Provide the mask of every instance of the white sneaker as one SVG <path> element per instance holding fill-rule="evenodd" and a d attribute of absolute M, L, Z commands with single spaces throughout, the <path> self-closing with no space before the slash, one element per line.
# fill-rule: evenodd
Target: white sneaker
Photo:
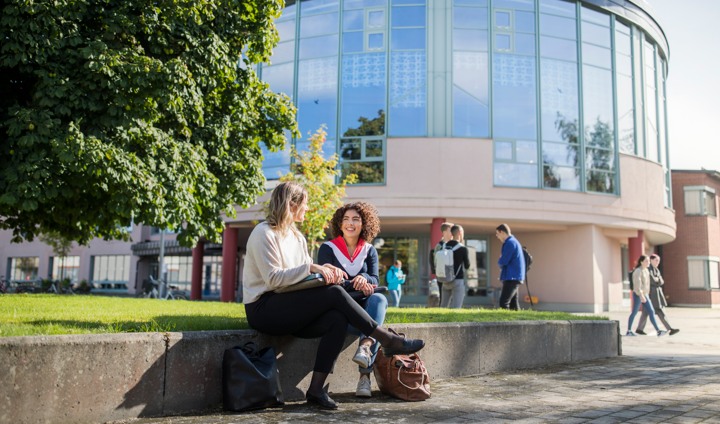
<path fill-rule="evenodd" d="M 659 337 L 663 336 L 667 334 L 667 331 L 663 330 L 657 332 L 657 336 Z"/>
<path fill-rule="evenodd" d="M 356 392 L 356 397 L 367 397 L 365 398 L 371 397 L 371 382 L 369 374 L 361 374 L 360 378 L 357 385 Z"/>
<path fill-rule="evenodd" d="M 372 355 L 369 346 L 365 345 L 359 345 L 357 350 L 352 360 L 361 367 L 365 368 L 369 368 L 371 361 Z"/>
<path fill-rule="evenodd" d="M 636 336 L 636 334 L 634 332 L 630 331 L 629 331 L 624 335 L 627 336 L 631 336 L 629 337 Z"/>

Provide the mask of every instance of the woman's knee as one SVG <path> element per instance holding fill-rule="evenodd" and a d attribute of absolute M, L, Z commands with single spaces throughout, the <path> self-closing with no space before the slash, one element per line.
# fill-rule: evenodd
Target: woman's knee
<path fill-rule="evenodd" d="M 388 301 L 386 296 L 382 294 L 378 293 L 374 293 L 368 297 L 366 305 L 366 309 L 375 308 L 381 309 L 384 308 L 386 309 L 388 305 Z"/>

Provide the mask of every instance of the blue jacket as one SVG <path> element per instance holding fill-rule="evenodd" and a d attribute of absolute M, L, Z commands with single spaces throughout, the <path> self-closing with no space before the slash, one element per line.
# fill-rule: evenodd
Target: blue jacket
<path fill-rule="evenodd" d="M 498 264 L 501 268 L 500 279 L 502 281 L 518 281 L 522 282 L 525 278 L 525 269 L 526 271 L 524 256 L 522 251 L 522 247 L 519 242 L 514 236 L 510 235 L 504 242 L 502 248 L 501 255 L 498 260 Z"/>
<path fill-rule="evenodd" d="M 386 274 L 386 278 L 388 290 L 398 290 L 399 286 L 405 282 L 404 275 L 402 269 L 398 269 L 393 264 L 388 270 Z"/>

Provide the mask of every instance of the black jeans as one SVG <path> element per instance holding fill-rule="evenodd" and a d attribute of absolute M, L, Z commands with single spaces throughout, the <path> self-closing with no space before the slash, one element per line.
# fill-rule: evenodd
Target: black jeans
<path fill-rule="evenodd" d="M 506 280 L 502 281 L 503 285 L 499 301 L 499 306 L 504 309 L 520 310 L 519 306 L 518 291 L 519 285 L 523 282 L 515 280 Z"/>
<path fill-rule="evenodd" d="M 291 335 L 302 338 L 321 338 L 313 371 L 324 373 L 332 372 L 334 364 L 342 349 L 349 324 L 358 329 L 367 336 L 371 334 L 378 325 L 367 313 L 347 292 L 342 286 L 332 285 L 280 294 L 272 292 L 265 293 L 256 301 L 245 306 L 248 323 L 255 330 L 272 335 Z"/>

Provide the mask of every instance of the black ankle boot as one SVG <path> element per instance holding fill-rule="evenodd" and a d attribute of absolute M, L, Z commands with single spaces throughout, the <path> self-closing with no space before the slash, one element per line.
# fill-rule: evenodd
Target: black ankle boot
<path fill-rule="evenodd" d="M 324 389 L 320 395 L 313 395 L 308 391 L 306 394 L 306 399 L 308 404 L 313 404 L 318 406 L 323 409 L 332 410 L 338 409 L 338 405 L 334 400 L 330 398 L 327 392 Z"/>

